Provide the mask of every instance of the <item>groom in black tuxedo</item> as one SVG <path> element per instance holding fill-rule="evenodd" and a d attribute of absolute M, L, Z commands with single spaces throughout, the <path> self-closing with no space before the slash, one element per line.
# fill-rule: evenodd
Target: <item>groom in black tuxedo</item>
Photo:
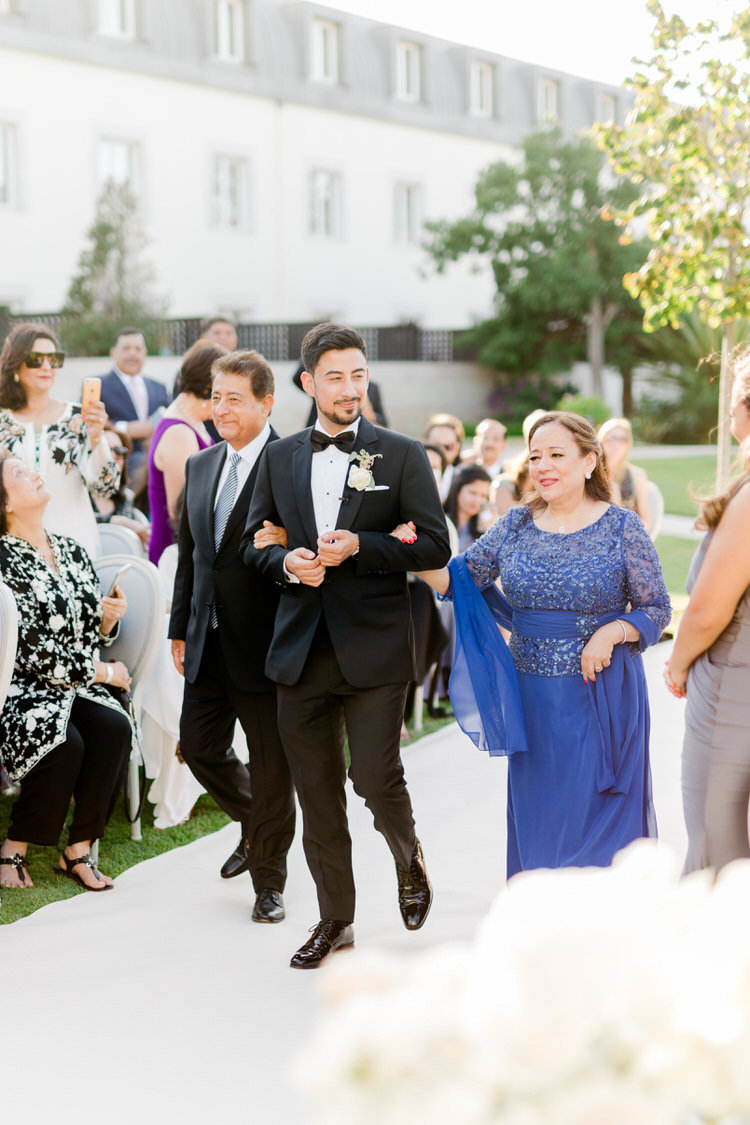
<path fill-rule="evenodd" d="M 294 835 L 295 809 L 291 780 L 277 726 L 275 685 L 264 675 L 264 662 L 273 632 L 278 589 L 258 573 L 249 573 L 240 556 L 240 543 L 263 449 L 279 438 L 268 421 L 273 401 L 274 379 L 269 365 L 258 352 L 241 350 L 218 358 L 212 368 L 212 412 L 223 441 L 191 457 L 187 462 L 183 509 L 178 540 L 178 559 L 169 632 L 175 666 L 186 677 L 180 726 L 180 751 L 194 775 L 225 812 L 242 825 L 241 841 L 220 872 L 227 879 L 249 869 L 256 893 L 252 917 L 255 922 L 274 923 L 284 919 L 283 893 L 286 877 L 286 856 Z M 242 725 L 250 752 L 249 767 L 242 763 L 231 748 L 236 718 Z"/>
<path fill-rule="evenodd" d="M 418 929 L 427 917 L 432 893 L 415 827 L 400 755 L 400 737 L 407 683 L 416 677 L 407 571 L 444 567 L 450 555 L 446 525 L 429 462 L 420 443 L 370 423 L 361 413 L 367 396 L 368 372 L 364 339 L 354 330 L 322 323 L 308 333 L 302 344 L 304 390 L 316 400 L 316 426 L 268 445 L 262 457 L 242 545 L 245 563 L 275 581 L 282 591 L 265 672 L 277 684 L 279 729 L 304 817 L 304 849 L 317 888 L 321 919 L 310 938 L 291 959 L 293 968 L 316 968 L 330 951 L 353 942 L 355 895 L 345 797 L 344 732 L 348 735 L 351 783 L 373 814 L 376 828 L 383 834 L 396 862 L 400 910 L 407 929 Z M 256 550 L 253 536 L 266 520 L 285 527 L 289 548 L 273 545 Z M 416 541 L 408 544 L 389 532 L 412 519 L 416 524 Z"/>

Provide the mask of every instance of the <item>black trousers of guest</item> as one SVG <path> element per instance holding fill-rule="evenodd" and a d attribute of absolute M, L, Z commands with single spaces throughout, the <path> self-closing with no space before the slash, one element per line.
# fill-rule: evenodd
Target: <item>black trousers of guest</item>
<path fill-rule="evenodd" d="M 350 922 L 354 919 L 355 892 L 351 858 L 351 840 L 346 816 L 344 730 L 348 736 L 351 763 L 349 773 L 354 789 L 373 814 L 375 827 L 384 837 L 397 863 L 409 867 L 416 843 L 414 820 L 400 755 L 400 738 L 407 684 L 391 684 L 365 689 L 355 688 L 345 680 L 324 626 L 318 630 L 300 680 L 292 686 L 277 685 L 279 728 L 302 810 L 304 826 L 303 843 L 307 862 L 316 885 L 321 917 Z"/>
<path fill-rule="evenodd" d="M 287 872 L 286 858 L 293 839 L 295 827 L 295 805 L 291 777 L 279 735 L 276 714 L 276 692 L 246 692 L 233 686 L 222 652 L 217 630 L 209 629 L 198 677 L 194 683 L 185 682 L 180 728 L 180 751 L 194 776 L 223 810 L 242 825 L 243 836 L 248 842 L 251 878 L 256 891 L 266 888 L 283 891 Z M 236 719 L 244 731 L 250 753 L 249 765 L 242 764 L 231 746 Z"/>
<path fill-rule="evenodd" d="M 131 725 L 125 713 L 77 696 L 71 710 L 65 741 L 46 754 L 22 779 L 21 793 L 13 809 L 7 838 L 44 846 L 55 846 L 58 842 L 72 797 L 75 803 L 73 819 L 68 832 L 68 845 L 100 838 L 111 815 L 122 783 L 131 745 Z"/>

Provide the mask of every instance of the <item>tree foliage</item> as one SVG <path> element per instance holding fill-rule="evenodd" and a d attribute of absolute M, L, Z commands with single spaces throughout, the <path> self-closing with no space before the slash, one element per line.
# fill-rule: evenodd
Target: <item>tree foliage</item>
<path fill-rule="evenodd" d="M 565 141 L 558 129 L 548 129 L 527 135 L 519 163 L 496 162 L 481 173 L 476 186 L 472 212 L 459 220 L 427 223 L 430 237 L 425 246 L 439 273 L 463 256 L 490 264 L 496 289 L 496 314 L 471 332 L 483 362 L 506 372 L 557 371 L 569 368 L 574 361 L 588 359 L 592 364 L 597 392 L 601 392 L 601 372 L 605 359 L 618 365 L 618 352 L 621 348 L 631 368 L 632 335 L 640 335 L 641 309 L 622 287 L 622 276 L 642 261 L 644 250 L 606 220 L 609 212 L 627 207 L 635 198 L 636 188 L 611 173 L 593 139 L 583 134 Z M 609 330 L 618 321 L 622 327 L 619 336 Z"/>
<path fill-rule="evenodd" d="M 63 310 L 62 332 L 67 348 L 75 354 L 106 355 L 110 349 L 113 336 L 120 327 L 131 325 L 142 327 L 151 347 L 160 345 L 156 320 L 166 313 L 166 301 L 154 294 L 154 269 L 144 258 L 147 239 L 140 216 L 136 197 L 128 186 L 111 180 L 106 183 L 98 200 L 94 222 L 87 233 L 88 245 L 80 255 L 77 271 L 70 283 Z"/>
<path fill-rule="evenodd" d="M 679 15 L 667 16 L 659 0 L 647 0 L 654 21 L 651 60 L 638 62 L 638 70 L 629 83 L 635 90 L 635 106 L 627 125 L 602 130 L 602 141 L 619 171 L 641 185 L 639 195 L 619 216 L 641 229 L 645 222 L 655 245 L 638 269 L 625 278 L 630 292 L 644 304 L 646 329 L 678 324 L 679 318 L 695 310 L 708 325 L 721 327 L 723 339 L 722 388 L 720 414 L 720 477 L 724 477 L 729 458 L 727 423 L 727 362 L 734 340 L 734 324 L 750 309 L 750 176 L 747 169 L 750 146 L 750 9 L 745 2 L 740 9 L 689 26 Z"/>

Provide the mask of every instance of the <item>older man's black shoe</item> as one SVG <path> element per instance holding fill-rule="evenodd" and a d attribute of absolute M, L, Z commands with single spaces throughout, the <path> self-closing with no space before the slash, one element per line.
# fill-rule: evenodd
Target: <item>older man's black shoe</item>
<path fill-rule="evenodd" d="M 250 869 L 249 844 L 246 838 L 242 837 L 239 842 L 238 845 L 223 865 L 220 872 L 221 877 L 227 879 L 232 878 Z"/>
<path fill-rule="evenodd" d="M 275 889 L 263 888 L 257 894 L 252 914 L 252 921 L 259 923 L 279 923 L 285 919 L 285 911 L 282 894 Z"/>
<path fill-rule="evenodd" d="M 425 862 L 420 842 L 418 840 L 408 869 L 396 863 L 398 883 L 398 898 L 400 911 L 405 927 L 410 930 L 417 930 L 424 924 L 432 902 L 432 887 L 427 874 Z"/>
<path fill-rule="evenodd" d="M 311 929 L 312 936 L 291 958 L 290 967 L 298 969 L 316 969 L 329 954 L 342 947 L 353 946 L 354 942 L 353 926 L 347 922 L 328 919 L 324 919 Z"/>

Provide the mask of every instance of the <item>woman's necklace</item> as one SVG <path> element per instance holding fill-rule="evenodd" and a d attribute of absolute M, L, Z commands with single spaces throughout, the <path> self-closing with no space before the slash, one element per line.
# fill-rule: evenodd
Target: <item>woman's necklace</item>
<path fill-rule="evenodd" d="M 181 402 L 175 401 L 172 405 L 172 409 L 200 435 L 204 441 L 209 442 L 210 440 L 209 435 L 202 421 L 195 419 L 184 406 Z"/>

